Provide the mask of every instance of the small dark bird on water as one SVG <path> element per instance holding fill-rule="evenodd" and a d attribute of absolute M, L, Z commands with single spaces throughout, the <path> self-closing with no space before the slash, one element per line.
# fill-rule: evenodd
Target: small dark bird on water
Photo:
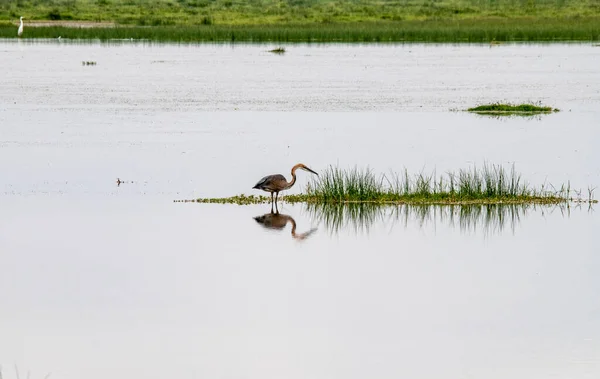
<path fill-rule="evenodd" d="M 289 183 L 283 175 L 279 174 L 270 175 L 263 178 L 252 188 L 256 189 L 260 189 L 271 193 L 271 202 L 272 208 L 274 203 L 277 210 L 278 193 L 281 191 L 286 190 L 290 188 L 295 184 L 296 180 L 296 169 L 302 169 L 312 173 L 318 175 L 317 173 L 309 168 L 303 164 L 300 163 L 292 167 L 291 173 L 292 179 Z M 273 200 L 273 195 L 275 192 L 275 200 Z"/>

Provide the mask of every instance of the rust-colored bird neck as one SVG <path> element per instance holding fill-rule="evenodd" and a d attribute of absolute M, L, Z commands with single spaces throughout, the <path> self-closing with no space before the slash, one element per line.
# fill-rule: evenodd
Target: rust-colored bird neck
<path fill-rule="evenodd" d="M 291 170 L 291 174 L 292 178 L 290 182 L 287 184 L 286 189 L 288 189 L 292 187 L 295 184 L 296 180 L 296 170 L 304 166 L 303 164 L 298 164 L 294 166 L 293 166 Z"/>

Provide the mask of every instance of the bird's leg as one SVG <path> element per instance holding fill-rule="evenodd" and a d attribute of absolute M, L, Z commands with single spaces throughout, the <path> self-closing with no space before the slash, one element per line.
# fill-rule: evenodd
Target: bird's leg
<path fill-rule="evenodd" d="M 277 215 L 279 213 L 278 208 L 278 203 L 277 205 L 278 197 L 278 192 L 276 192 L 275 201 L 275 207 Z"/>
<path fill-rule="evenodd" d="M 275 213 L 273 211 L 273 192 L 271 192 L 271 213 Z"/>

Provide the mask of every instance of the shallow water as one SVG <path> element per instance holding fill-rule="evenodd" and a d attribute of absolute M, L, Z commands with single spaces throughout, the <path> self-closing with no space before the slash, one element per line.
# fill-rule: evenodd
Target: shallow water
<path fill-rule="evenodd" d="M 271 55 L 265 45 L 118 45 L 6 42 L 0 42 L 0 240 L 0 357 L 5 379 L 15 377 L 13 363 L 36 379 L 51 371 L 53 378 L 209 377 L 278 378 L 596 378 L 600 373 L 600 303 L 595 295 L 600 267 L 597 207 L 455 208 L 314 209 L 301 205 L 281 204 L 279 217 L 270 216 L 268 204 L 249 206 L 177 203 L 172 200 L 252 193 L 251 186 L 265 174 L 284 172 L 300 160 L 319 172 L 329 165 L 370 167 L 379 172 L 459 169 L 486 162 L 512 164 L 533 184 L 568 182 L 581 189 L 600 184 L 599 122 L 600 118 L 600 71 L 597 67 L 597 50 L 588 45 L 368 45 L 288 46 L 285 56 Z M 532 118 L 489 118 L 450 110 L 498 100 L 539 101 L 561 109 L 560 113 Z M 302 172 L 293 193 L 301 191 L 310 174 Z M 83 66 L 80 61 L 97 61 L 97 66 Z"/>

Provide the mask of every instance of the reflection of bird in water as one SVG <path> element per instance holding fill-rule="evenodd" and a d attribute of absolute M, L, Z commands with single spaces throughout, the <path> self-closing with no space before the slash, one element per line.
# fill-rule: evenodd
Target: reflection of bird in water
<path fill-rule="evenodd" d="M 18 29 L 18 37 L 21 37 L 23 33 L 23 18 L 21 15 L 20 20 L 20 25 Z"/>
<path fill-rule="evenodd" d="M 291 188 L 295 184 L 296 180 L 296 170 L 300 168 L 307 171 L 312 173 L 318 175 L 317 173 L 301 163 L 294 166 L 291 171 L 292 179 L 289 183 L 284 176 L 280 174 L 270 175 L 263 178 L 252 188 L 256 189 L 260 189 L 271 193 L 271 209 L 273 209 L 273 192 L 276 196 L 274 201 L 276 210 L 277 208 L 277 201 L 279 192 Z"/>
<path fill-rule="evenodd" d="M 291 234 L 294 239 L 303 240 L 309 237 L 313 233 L 317 230 L 317 228 L 313 228 L 308 231 L 304 233 L 296 233 L 297 225 L 295 221 L 291 216 L 278 213 L 271 212 L 266 214 L 254 217 L 255 220 L 265 228 L 270 229 L 276 230 L 280 230 L 284 229 L 288 222 L 291 222 L 292 226 Z"/>

